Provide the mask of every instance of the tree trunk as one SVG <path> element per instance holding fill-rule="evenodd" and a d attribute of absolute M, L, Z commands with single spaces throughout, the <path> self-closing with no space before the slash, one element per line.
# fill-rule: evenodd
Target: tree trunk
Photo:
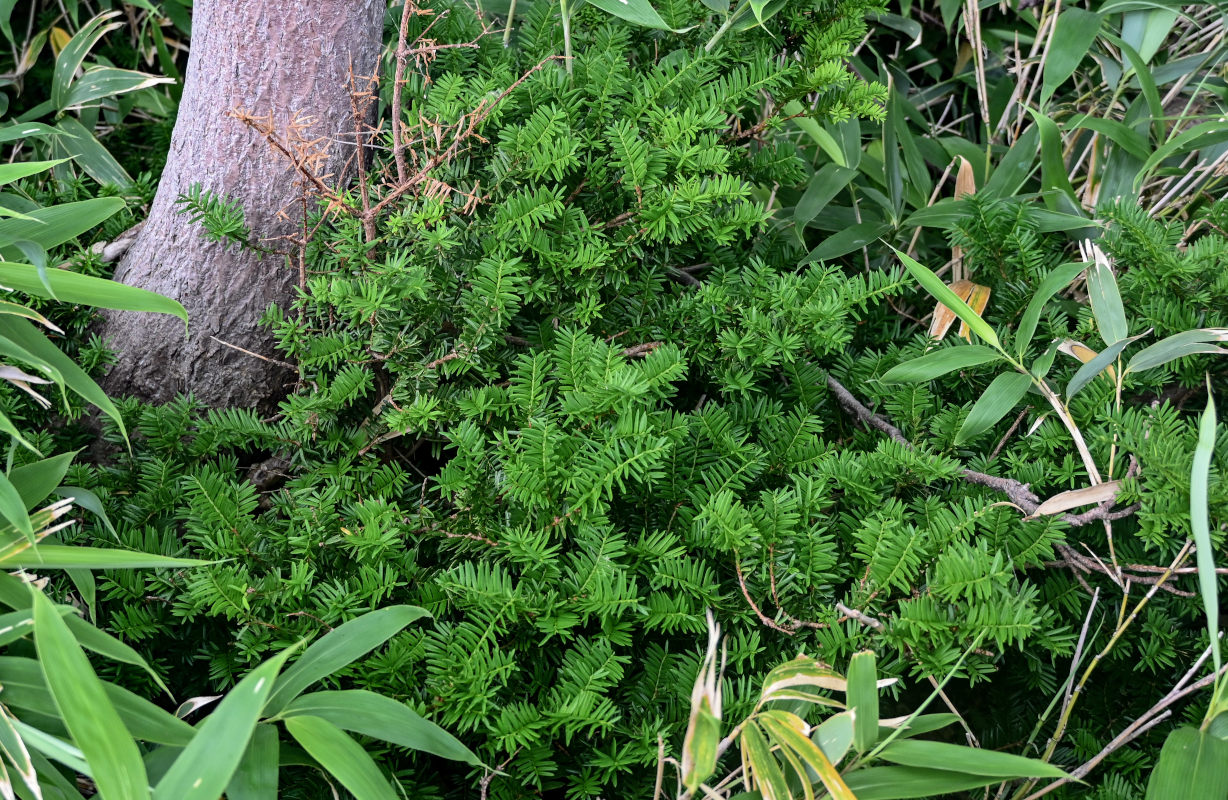
<path fill-rule="evenodd" d="M 148 218 L 115 275 L 119 281 L 168 295 L 182 303 L 190 315 L 190 338 L 184 339 L 182 323 L 174 318 L 127 312 L 107 313 L 101 331 L 120 358 L 102 383 L 107 391 L 161 403 L 189 392 L 208 406 L 258 406 L 277 399 L 296 375 L 289 369 L 218 343 L 215 338 L 262 356 L 273 357 L 272 337 L 257 324 L 268 304 L 288 302 L 299 277 L 284 258 L 205 241 L 201 228 L 176 212 L 176 199 L 194 183 L 243 205 L 251 239 L 287 251 L 289 243 L 277 239 L 300 232 L 302 191 L 291 163 L 254 130 L 225 114 L 239 107 L 254 116 L 272 115 L 273 124 L 283 137 L 293 116 L 309 121 L 307 138 L 324 137 L 325 158 L 315 167 L 318 174 L 339 178 L 354 151 L 350 75 L 369 76 L 375 72 L 381 47 L 385 0 L 196 0 L 186 81 L 166 167 Z"/>

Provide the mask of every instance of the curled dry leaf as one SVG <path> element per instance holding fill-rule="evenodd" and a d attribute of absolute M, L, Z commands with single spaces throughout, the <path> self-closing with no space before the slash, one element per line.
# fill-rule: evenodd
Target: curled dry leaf
<path fill-rule="evenodd" d="M 1062 492 L 1044 501 L 1030 517 L 1037 517 L 1058 514 L 1079 507 L 1103 503 L 1116 497 L 1121 483 L 1120 479 L 1078 489 Z"/>

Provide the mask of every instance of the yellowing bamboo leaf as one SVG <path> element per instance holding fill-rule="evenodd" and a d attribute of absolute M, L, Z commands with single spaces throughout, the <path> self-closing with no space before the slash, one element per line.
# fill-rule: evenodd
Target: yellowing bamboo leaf
<path fill-rule="evenodd" d="M 707 616 L 709 629 L 708 647 L 693 688 L 689 723 L 684 739 L 680 768 L 684 785 L 693 792 L 716 771 L 717 750 L 720 739 L 720 723 L 722 710 L 721 679 L 725 664 L 723 651 L 719 671 L 716 662 L 718 645 L 720 641 L 720 630 L 709 609 Z"/>
<path fill-rule="evenodd" d="M 847 684 L 844 678 L 821 662 L 804 655 L 800 655 L 795 658 L 774 668 L 764 680 L 760 703 L 782 698 L 777 696 L 782 690 L 796 690 L 797 687 L 808 686 L 840 692 L 846 692 Z"/>
<path fill-rule="evenodd" d="M 1099 353 L 1080 342 L 1070 339 L 1064 339 L 1057 347 L 1058 351 L 1077 359 L 1082 363 L 1086 364 L 1095 359 Z M 1114 382 L 1116 379 L 1115 368 L 1110 364 L 1106 369 L 1106 373 Z"/>
<path fill-rule="evenodd" d="M 57 56 L 71 40 L 72 36 L 68 31 L 58 26 L 54 26 L 50 29 L 49 36 L 49 42 L 54 54 Z"/>
<path fill-rule="evenodd" d="M 991 291 L 989 287 L 973 284 L 973 287 L 966 301 L 971 308 L 976 312 L 978 316 L 982 316 L 987 304 Z M 959 335 L 966 340 L 971 342 L 971 334 L 968 326 L 966 322 L 961 322 L 961 326 Z"/>
<path fill-rule="evenodd" d="M 816 773 L 833 800 L 856 800 L 855 796 L 843 780 L 840 774 L 818 745 L 805 735 L 806 727 L 805 723 L 795 715 L 780 711 L 769 711 L 760 715 L 764 731 L 783 749 L 791 750 L 808 766 Z"/>
<path fill-rule="evenodd" d="M 1099 504 L 1116 497 L 1121 483 L 1120 479 L 1060 493 L 1044 501 L 1031 516 L 1036 517 L 1056 514 L 1087 505 Z"/>

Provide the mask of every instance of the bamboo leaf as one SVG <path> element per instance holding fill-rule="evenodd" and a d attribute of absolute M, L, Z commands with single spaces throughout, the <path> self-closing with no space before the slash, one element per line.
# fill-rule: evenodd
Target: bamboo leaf
<path fill-rule="evenodd" d="M 1087 285 L 1090 304 L 1101 336 L 1106 345 L 1111 345 L 1128 337 L 1128 328 L 1121 299 L 1111 266 L 1099 247 L 1092 244 L 1093 263 L 1087 270 Z"/>
<path fill-rule="evenodd" d="M 155 787 L 155 800 L 216 800 L 226 788 L 244 756 L 266 702 L 270 696 L 278 673 L 295 648 L 287 648 L 246 675 L 221 701 L 213 712 L 197 726 L 197 732 Z"/>
<path fill-rule="evenodd" d="M 299 659 L 277 679 L 275 690 L 268 703 L 268 712 L 271 716 L 281 711 L 308 686 L 342 668 L 385 642 L 412 622 L 429 615 L 423 608 L 398 604 L 367 613 L 338 627 L 308 647 Z"/>
<path fill-rule="evenodd" d="M 631 23 L 646 27 L 664 30 L 673 30 L 660 16 L 648 0 L 587 0 L 594 6 Z"/>
<path fill-rule="evenodd" d="M 27 215 L 31 219 L 0 219 L 0 257 L 7 261 L 21 259 L 21 250 L 13 244 L 21 239 L 36 243 L 47 250 L 70 240 L 101 223 L 124 208 L 124 200 L 117 198 L 96 198 L 88 200 L 59 204 L 30 211 Z"/>
<path fill-rule="evenodd" d="M 876 683 L 875 655 L 871 650 L 856 653 L 850 660 L 848 671 L 848 681 L 849 685 L 847 700 L 849 709 L 854 712 L 854 745 L 859 752 L 864 753 L 873 747 L 877 739 L 879 720 L 879 698 Z"/>
<path fill-rule="evenodd" d="M 279 738 L 276 726 L 269 724 L 257 724 L 240 763 L 226 790 L 226 800 L 277 800 L 279 772 Z"/>
<path fill-rule="evenodd" d="M 0 262 L 0 285 L 36 296 L 55 299 L 65 302 L 101 308 L 171 314 L 188 323 L 187 312 L 180 303 L 157 293 L 109 280 L 60 269 L 49 269 L 46 274 L 52 292 L 47 291 L 35 266 L 14 262 Z"/>
<path fill-rule="evenodd" d="M 1184 726 L 1171 732 L 1163 745 L 1157 764 L 1150 777 L 1146 796 L 1146 800 L 1188 800 L 1199 798 L 1221 800 L 1228 796 L 1228 740 L 1219 739 L 1193 727 Z"/>
<path fill-rule="evenodd" d="M 929 294 L 952 311 L 962 320 L 967 323 L 972 331 L 993 348 L 1000 350 L 999 341 L 991 326 L 978 315 L 930 270 L 904 253 L 892 248 L 901 262 L 909 272 Z"/>
<path fill-rule="evenodd" d="M 1220 347 L 1213 342 L 1228 342 L 1228 329 L 1195 329 L 1181 332 L 1168 337 L 1145 348 L 1134 355 L 1127 364 L 1126 372 L 1139 372 L 1156 367 L 1185 356 L 1201 353 L 1228 354 L 1228 349 Z"/>
<path fill-rule="evenodd" d="M 990 348 L 979 345 L 964 345 L 936 351 L 898 365 L 892 368 L 879 379 L 885 383 L 913 383 L 931 380 L 951 372 L 1002 360 L 1001 354 Z"/>
<path fill-rule="evenodd" d="M 477 766 L 483 764 L 478 757 L 453 736 L 406 705 L 393 699 L 366 690 L 345 690 L 341 691 L 324 691 L 301 695 L 289 704 L 283 713 L 284 717 L 308 714 L 328 721 L 344 730 L 383 740 L 407 749 L 427 752 L 444 758 L 461 761 Z"/>
<path fill-rule="evenodd" d="M 49 688 L 66 726 L 90 767 L 94 781 L 103 800 L 139 800 L 150 797 L 145 771 L 137 745 L 105 693 L 103 686 L 58 611 L 42 593 L 32 588 L 36 650 Z"/>
<path fill-rule="evenodd" d="M 1063 770 L 1046 762 L 1008 753 L 939 742 L 911 739 L 898 739 L 882 749 L 879 755 L 883 760 L 906 766 L 919 767 L 932 767 L 936 764 L 942 764 L 944 770 L 966 774 L 997 778 L 1001 780 L 1026 777 L 1039 778 L 1056 778 L 1069 777 Z"/>
<path fill-rule="evenodd" d="M 818 745 L 832 764 L 839 764 L 853 744 L 855 712 L 850 710 L 830 716 L 814 729 L 810 738 Z"/>
<path fill-rule="evenodd" d="M 1214 559 L 1215 549 L 1210 534 L 1208 503 L 1210 466 L 1214 451 L 1216 435 L 1216 409 L 1209 385 L 1207 404 L 1199 420 L 1198 437 L 1191 468 L 1190 513 L 1192 533 L 1195 543 L 1200 595 L 1203 602 L 1215 670 L 1218 674 L 1222 663 L 1219 636 L 1219 611 L 1217 581 Z M 1214 716 L 1216 709 L 1212 708 L 1209 715 Z"/>
<path fill-rule="evenodd" d="M 773 755 L 762 730 L 754 719 L 746 723 L 741 736 L 743 762 L 748 783 L 751 789 L 758 789 L 764 800 L 791 800 L 791 795 L 786 781 L 778 763 Z"/>
<path fill-rule="evenodd" d="M 992 427 L 1016 406 L 1031 384 L 1031 378 L 1027 375 L 1015 372 L 1009 372 L 998 375 L 974 405 L 955 438 L 956 445 L 969 441 Z"/>
<path fill-rule="evenodd" d="M 1065 8 L 1057 18 L 1044 63 L 1039 106 L 1045 107 L 1056 89 L 1072 75 L 1084 58 L 1099 32 L 1103 20 L 1101 15 L 1078 8 Z"/>
<path fill-rule="evenodd" d="M 1033 337 L 1044 307 L 1055 294 L 1065 288 L 1088 267 L 1084 262 L 1062 265 L 1049 272 L 1041 282 L 1020 319 L 1015 338 L 1017 353 L 1022 357 Z"/>
<path fill-rule="evenodd" d="M 1102 372 L 1111 367 L 1125 347 L 1142 336 L 1142 335 L 1117 341 L 1107 347 L 1088 361 L 1084 363 L 1071 379 L 1066 389 L 1067 400 L 1073 397 Z"/>
<path fill-rule="evenodd" d="M 1001 779 L 933 768 L 894 766 L 874 766 L 854 771 L 846 776 L 846 783 L 859 800 L 906 800 L 946 795 L 1001 783 Z"/>
<path fill-rule="evenodd" d="M 314 759 L 358 800 L 400 800 L 388 783 L 371 757 L 350 737 L 334 725 L 320 718 L 311 716 L 297 716 L 286 719 L 284 723 L 287 730 Z"/>

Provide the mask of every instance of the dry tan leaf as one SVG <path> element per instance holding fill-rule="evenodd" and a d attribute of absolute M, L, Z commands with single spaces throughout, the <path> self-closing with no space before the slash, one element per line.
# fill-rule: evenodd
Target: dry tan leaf
<path fill-rule="evenodd" d="M 1083 506 L 1100 504 L 1117 496 L 1121 481 L 1117 480 L 1060 493 L 1044 501 L 1031 516 L 1036 517 L 1058 514 Z"/>
<path fill-rule="evenodd" d="M 972 284 L 973 287 L 966 301 L 971 308 L 978 316 L 982 316 L 987 304 L 991 292 L 990 288 L 982 285 Z M 966 340 L 971 342 L 971 337 L 969 328 L 966 322 L 961 321 L 961 325 L 959 335 Z"/>
<path fill-rule="evenodd" d="M 950 327 L 957 318 L 955 313 L 940 303 L 936 305 L 928 335 L 935 340 L 941 340 L 946 334 Z M 948 286 L 960 299 L 966 302 L 972 290 L 972 284 L 968 281 L 955 281 Z"/>
<path fill-rule="evenodd" d="M 974 172 L 970 162 L 964 156 L 959 156 L 960 164 L 955 183 L 954 199 L 958 200 L 976 192 Z M 961 246 L 956 245 L 952 246 L 952 276 L 956 281 L 968 278 L 963 261 L 963 252 Z M 961 327 L 961 334 L 967 338 L 965 332 L 967 327 Z"/>

